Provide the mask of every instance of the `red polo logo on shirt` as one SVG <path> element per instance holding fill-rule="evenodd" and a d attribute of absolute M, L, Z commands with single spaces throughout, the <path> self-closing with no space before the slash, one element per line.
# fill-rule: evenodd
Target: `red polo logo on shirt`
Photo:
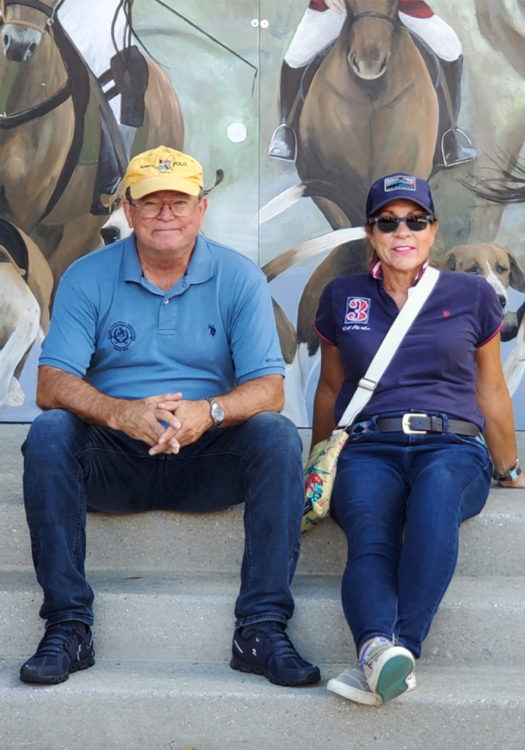
<path fill-rule="evenodd" d="M 362 324 L 368 324 L 371 301 L 369 298 L 352 297 L 348 297 L 347 301 L 345 319 L 345 324 L 357 323 Z"/>

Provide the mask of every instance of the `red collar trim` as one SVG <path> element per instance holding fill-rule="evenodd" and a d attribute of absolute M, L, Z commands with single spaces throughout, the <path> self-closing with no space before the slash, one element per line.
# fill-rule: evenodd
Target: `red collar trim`
<path fill-rule="evenodd" d="M 382 265 L 380 259 L 376 259 L 370 266 L 369 271 L 373 278 L 379 280 L 383 280 Z M 427 258 L 424 262 L 414 281 L 414 285 L 421 279 L 425 271 L 429 264 L 429 259 Z"/>

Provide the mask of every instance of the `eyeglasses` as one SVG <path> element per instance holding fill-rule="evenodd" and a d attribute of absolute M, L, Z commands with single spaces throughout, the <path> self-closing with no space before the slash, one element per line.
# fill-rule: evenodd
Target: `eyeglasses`
<path fill-rule="evenodd" d="M 137 203 L 131 203 L 131 205 L 139 210 L 143 219 L 150 219 L 157 218 L 161 213 L 166 204 L 174 216 L 179 217 L 187 217 L 193 214 L 199 201 L 194 201 L 178 198 L 167 201 L 163 201 L 155 199 L 151 199 L 143 200 Z"/>
<path fill-rule="evenodd" d="M 383 233 L 391 233 L 397 230 L 401 221 L 410 231 L 417 232 L 426 229 L 427 225 L 435 221 L 435 217 L 431 215 L 412 215 L 407 217 L 381 216 L 369 219 L 368 224 L 375 224 L 379 231 Z"/>

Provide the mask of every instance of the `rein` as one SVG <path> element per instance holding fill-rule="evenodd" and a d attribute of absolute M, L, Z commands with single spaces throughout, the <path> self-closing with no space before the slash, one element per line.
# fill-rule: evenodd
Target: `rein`
<path fill-rule="evenodd" d="M 351 20 L 352 24 L 361 19 L 367 17 L 379 18 L 380 19 L 385 20 L 391 23 L 395 26 L 398 24 L 398 20 L 397 16 L 393 17 L 386 14 L 381 13 L 377 11 L 365 11 L 351 16 Z"/>
<path fill-rule="evenodd" d="M 71 95 L 69 76 L 67 82 L 57 91 L 41 103 L 10 115 L 0 114 L 0 129 L 11 129 L 32 121 L 49 113 L 66 101 Z M 35 29 L 41 33 L 47 31 L 52 35 L 52 26 L 55 20 L 56 11 L 63 0 L 59 0 L 53 8 L 38 0 L 0 0 L 0 6 L 2 17 L 5 22 L 5 9 L 10 6 L 17 5 L 31 8 L 40 12 L 47 16 L 47 21 L 43 28 L 29 22 L 18 20 L 8 21 L 8 24 L 18 25 Z"/>

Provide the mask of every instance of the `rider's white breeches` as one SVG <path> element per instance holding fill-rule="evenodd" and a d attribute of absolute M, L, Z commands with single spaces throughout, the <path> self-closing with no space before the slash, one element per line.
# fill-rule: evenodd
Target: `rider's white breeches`
<path fill-rule="evenodd" d="M 403 24 L 411 31 L 418 35 L 434 52 L 439 58 L 445 61 L 452 61 L 457 60 L 462 53 L 462 48 L 461 43 L 455 31 L 441 18 L 435 14 L 428 18 L 418 18 L 399 12 L 399 17 Z"/>
<path fill-rule="evenodd" d="M 304 67 L 315 59 L 319 53 L 337 39 L 345 20 L 345 16 L 330 9 L 323 11 L 318 11 L 308 8 L 305 12 L 298 26 L 284 57 L 285 62 L 292 68 Z M 416 18 L 400 12 L 399 16 L 404 25 L 410 30 L 414 32 L 428 44 L 438 57 L 446 61 L 455 61 L 461 54 L 462 50 L 461 43 L 456 33 L 445 21 L 435 14 L 428 18 Z"/>

